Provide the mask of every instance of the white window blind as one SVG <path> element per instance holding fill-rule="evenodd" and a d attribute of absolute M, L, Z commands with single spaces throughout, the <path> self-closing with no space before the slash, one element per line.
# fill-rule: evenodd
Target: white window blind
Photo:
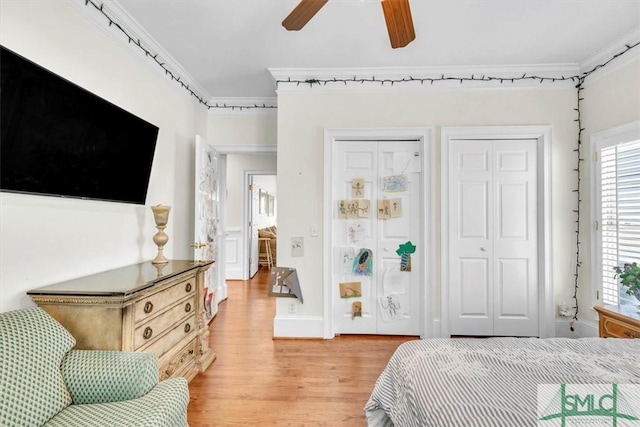
<path fill-rule="evenodd" d="M 615 305 L 631 303 L 631 299 L 624 292 L 620 293 L 618 280 L 614 278 L 614 267 L 625 263 L 640 262 L 640 140 L 613 145 L 602 148 L 600 157 L 601 161 L 600 169 L 601 231 L 602 303 Z"/>

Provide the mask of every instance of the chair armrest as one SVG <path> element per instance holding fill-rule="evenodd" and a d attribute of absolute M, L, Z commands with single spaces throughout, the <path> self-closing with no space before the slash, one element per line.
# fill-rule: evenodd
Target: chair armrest
<path fill-rule="evenodd" d="M 139 398 L 148 393 L 159 382 L 158 359 L 154 353 L 141 353 L 97 350 L 72 350 L 63 359 L 61 369 L 65 383 L 71 395 L 74 404 L 100 403 L 115 402 Z"/>

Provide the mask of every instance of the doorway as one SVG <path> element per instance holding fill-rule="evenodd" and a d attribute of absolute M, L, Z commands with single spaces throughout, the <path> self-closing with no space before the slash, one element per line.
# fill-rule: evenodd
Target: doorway
<path fill-rule="evenodd" d="M 259 267 L 265 267 L 270 268 L 275 265 L 277 253 L 277 176 L 272 172 L 268 171 L 254 172 L 245 172 L 249 190 L 246 204 L 249 215 L 248 229 L 249 235 L 247 242 L 249 256 L 245 258 L 245 267 L 248 271 L 248 276 L 253 277 L 257 272 Z"/>
<path fill-rule="evenodd" d="M 275 146 L 228 146 L 217 145 L 216 149 L 220 154 L 219 159 L 225 163 L 226 176 L 226 183 L 225 190 L 220 192 L 220 197 L 225 199 L 225 223 L 222 232 L 223 238 L 224 268 L 224 276 L 226 280 L 246 280 L 250 278 L 249 260 L 252 256 L 250 243 L 252 232 L 250 224 L 251 218 L 251 205 L 253 201 L 249 184 L 249 175 L 272 175 L 275 181 L 277 162 Z"/>

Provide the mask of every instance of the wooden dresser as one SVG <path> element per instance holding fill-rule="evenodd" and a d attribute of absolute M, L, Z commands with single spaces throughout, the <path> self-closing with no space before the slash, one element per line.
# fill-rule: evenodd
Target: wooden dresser
<path fill-rule="evenodd" d="M 160 265 L 153 265 L 151 261 L 112 270 L 28 291 L 31 299 L 62 324 L 77 340 L 76 349 L 85 349 L 153 352 L 159 356 L 160 379 L 179 376 L 185 377 L 190 381 L 196 374 L 205 370 L 216 357 L 208 346 L 209 331 L 204 316 L 203 275 L 213 262 L 173 261 Z"/>
<path fill-rule="evenodd" d="M 599 313 L 599 337 L 626 338 L 640 338 L 640 309 L 631 309 L 627 310 L 612 306 L 597 306 L 593 308 Z"/>

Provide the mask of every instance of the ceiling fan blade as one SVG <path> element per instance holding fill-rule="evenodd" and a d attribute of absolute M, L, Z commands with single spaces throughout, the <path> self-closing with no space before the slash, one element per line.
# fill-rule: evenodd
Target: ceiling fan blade
<path fill-rule="evenodd" d="M 302 0 L 282 22 L 282 24 L 288 31 L 297 31 L 304 27 L 311 18 L 326 4 L 328 0 Z"/>
<path fill-rule="evenodd" d="M 381 0 L 381 3 L 387 27 L 392 48 L 404 47 L 416 38 L 411 13 L 409 0 Z"/>

